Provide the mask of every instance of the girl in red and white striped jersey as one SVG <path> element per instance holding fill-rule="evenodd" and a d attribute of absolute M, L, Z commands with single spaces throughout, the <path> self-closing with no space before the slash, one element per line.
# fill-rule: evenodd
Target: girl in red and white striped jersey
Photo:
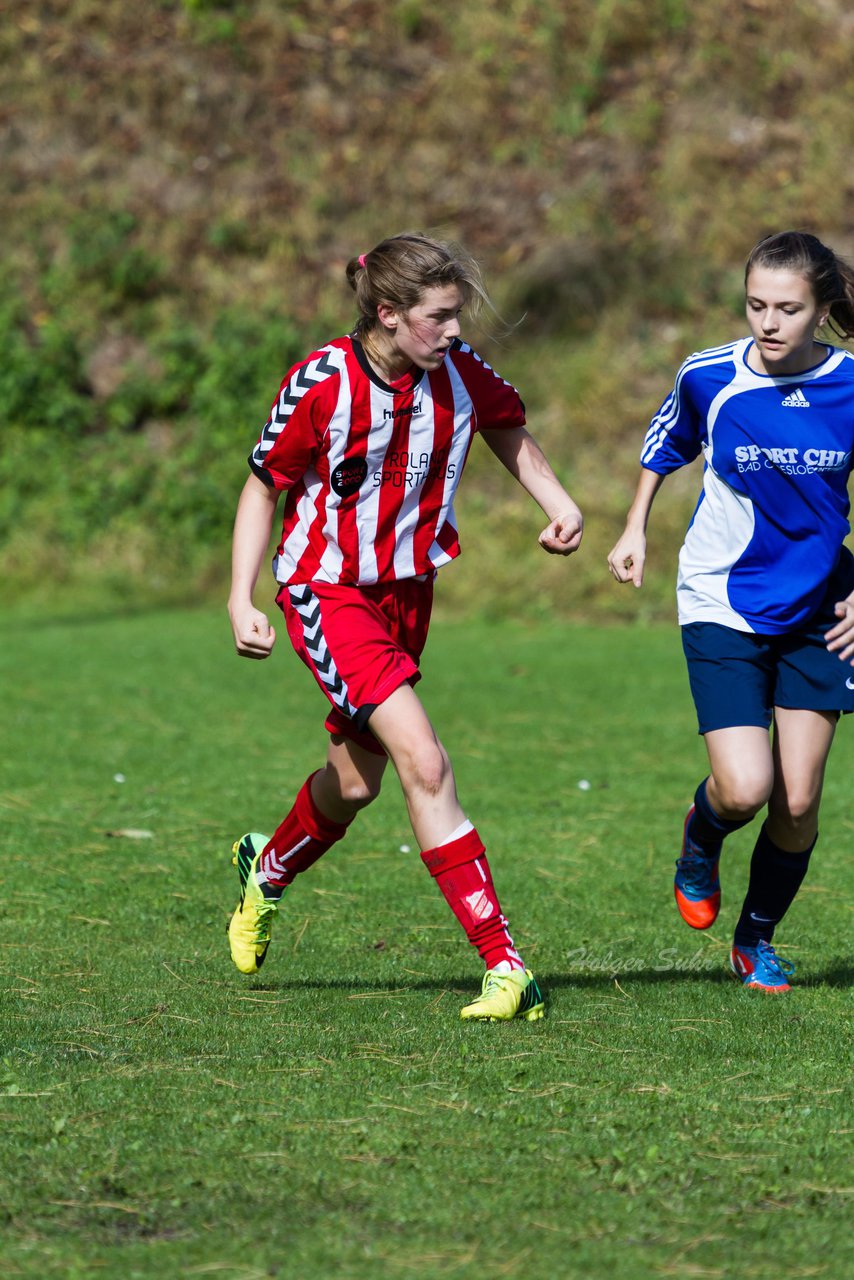
<path fill-rule="evenodd" d="M 233 846 L 242 893 L 229 927 L 232 957 L 241 972 L 256 972 L 266 956 L 272 922 L 284 889 L 343 835 L 358 811 L 377 797 L 389 756 L 400 780 L 422 859 L 487 967 L 481 995 L 461 1012 L 464 1019 L 538 1018 L 544 1007 L 536 982 L 515 948 L 497 898 L 483 844 L 457 798 L 453 769 L 414 688 L 429 621 L 435 570 L 460 554 L 453 500 L 475 432 L 541 507 L 549 522 L 538 538 L 545 552 L 567 555 L 579 548 L 582 516 L 527 429 L 520 395 L 461 339 L 459 317 L 464 306 L 475 312 L 489 302 L 478 267 L 461 249 L 418 234 L 389 237 L 348 264 L 347 278 L 356 295 L 359 317 L 353 332 L 314 352 L 287 373 L 249 463 L 251 471 L 241 495 L 235 523 L 229 610 L 237 651 L 244 658 L 267 658 L 276 633 L 252 599 L 281 491 L 285 492 L 282 534 L 273 566 L 290 640 L 332 705 L 325 723 L 331 737 L 326 762 L 301 788 L 291 811 L 270 838 L 250 832 Z"/>

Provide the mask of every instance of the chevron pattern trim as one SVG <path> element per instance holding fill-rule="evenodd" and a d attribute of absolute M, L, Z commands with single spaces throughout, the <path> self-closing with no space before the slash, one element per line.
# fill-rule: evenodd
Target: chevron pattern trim
<path fill-rule="evenodd" d="M 312 360 L 297 370 L 280 392 L 277 402 L 269 418 L 253 453 L 253 461 L 260 464 L 263 460 L 288 422 L 298 403 L 305 394 L 327 378 L 337 373 L 338 368 L 330 352 L 322 352 L 317 360 Z"/>
<path fill-rule="evenodd" d="M 335 706 L 351 718 L 358 710 L 349 702 L 347 686 L 337 669 L 327 646 L 321 627 L 321 617 L 319 601 L 307 584 L 289 588 L 290 600 L 302 623 L 306 650 L 318 675 Z"/>

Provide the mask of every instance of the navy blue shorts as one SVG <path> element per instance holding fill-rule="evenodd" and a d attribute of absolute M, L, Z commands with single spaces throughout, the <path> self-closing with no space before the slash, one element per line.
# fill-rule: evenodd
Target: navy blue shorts
<path fill-rule="evenodd" d="M 741 726 L 770 727 L 774 707 L 844 713 L 854 712 L 854 667 L 827 650 L 824 636 L 837 620 L 832 612 L 821 611 L 805 629 L 775 636 L 740 632 L 716 623 L 692 623 L 682 627 L 682 642 L 688 666 L 690 687 L 695 704 L 700 734 L 723 728 Z"/>

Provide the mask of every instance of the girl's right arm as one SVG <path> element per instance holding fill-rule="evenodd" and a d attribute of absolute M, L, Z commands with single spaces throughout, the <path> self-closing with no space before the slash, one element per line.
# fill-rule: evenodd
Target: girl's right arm
<path fill-rule="evenodd" d="M 266 485 L 252 472 L 247 479 L 239 500 L 234 527 L 232 553 L 232 580 L 228 608 L 237 652 L 241 656 L 257 659 L 268 657 L 275 642 L 275 632 L 265 614 L 253 607 L 253 595 L 263 559 L 269 547 L 279 491 Z"/>
<path fill-rule="evenodd" d="M 650 512 L 655 496 L 663 481 L 664 476 L 643 467 L 638 483 L 634 499 L 627 515 L 626 525 L 622 535 L 608 556 L 608 564 L 611 572 L 617 581 L 623 583 L 630 581 L 638 588 L 642 585 L 646 552 L 646 529 Z"/>

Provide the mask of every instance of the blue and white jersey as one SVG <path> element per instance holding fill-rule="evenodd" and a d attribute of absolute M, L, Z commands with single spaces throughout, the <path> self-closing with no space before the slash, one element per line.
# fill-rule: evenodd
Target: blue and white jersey
<path fill-rule="evenodd" d="M 854 448 L 854 355 L 830 346 L 822 363 L 797 375 L 773 376 L 754 373 L 745 360 L 753 339 L 749 338 L 694 354 L 681 365 L 674 388 L 650 424 L 641 455 L 641 466 L 665 476 L 703 454 L 705 463 L 702 492 L 680 553 L 677 593 L 679 623 L 714 622 L 745 632 L 780 634 L 805 623 L 821 604 L 850 528 L 848 486 Z"/>

